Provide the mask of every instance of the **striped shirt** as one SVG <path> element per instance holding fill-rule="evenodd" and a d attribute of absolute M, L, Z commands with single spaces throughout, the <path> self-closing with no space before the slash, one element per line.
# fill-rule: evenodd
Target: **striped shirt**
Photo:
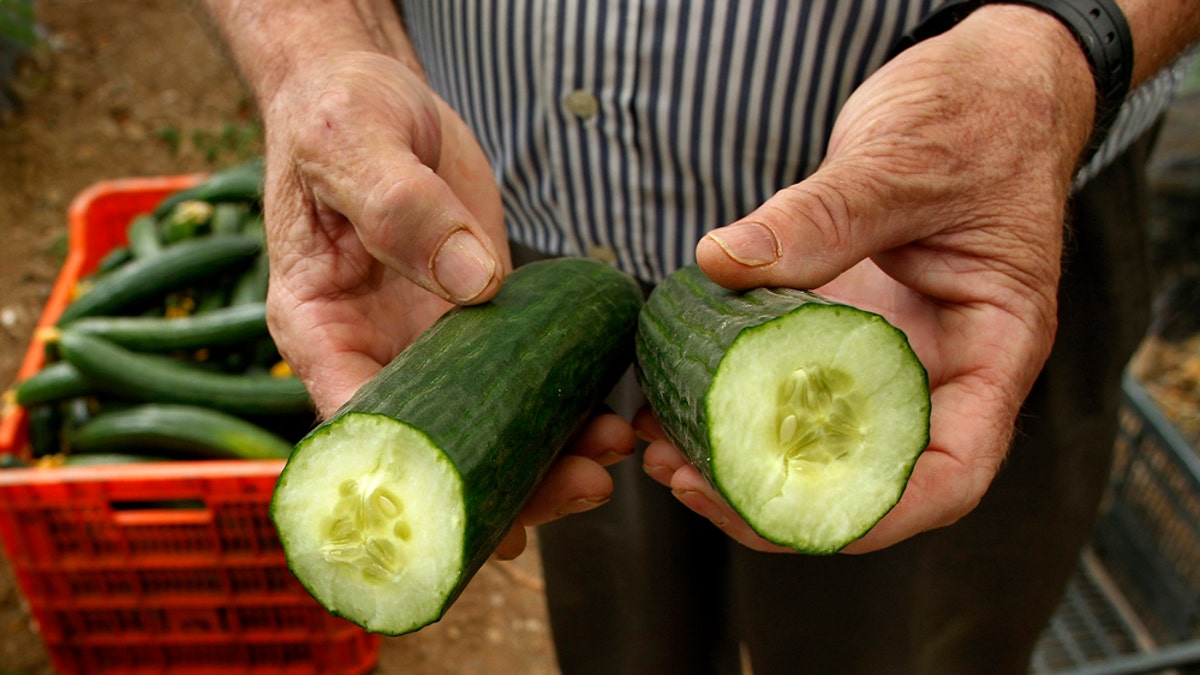
<path fill-rule="evenodd" d="M 399 0 L 408 31 L 433 86 L 475 132 L 492 165 L 501 190 L 510 237 L 545 254 L 604 258 L 649 283 L 694 260 L 694 245 L 704 233 L 747 214 L 781 188 L 799 181 L 818 167 L 839 109 L 858 84 L 883 63 L 891 43 L 937 3 L 929 0 Z M 1166 109 L 1180 75 L 1168 70 L 1133 94 L 1106 145 L 1079 178 L 1081 182 L 1132 140 Z"/>

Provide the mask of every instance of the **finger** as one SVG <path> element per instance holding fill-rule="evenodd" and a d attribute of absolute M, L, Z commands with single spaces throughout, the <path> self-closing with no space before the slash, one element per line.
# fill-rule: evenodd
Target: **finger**
<path fill-rule="evenodd" d="M 493 553 L 493 557 L 499 560 L 511 560 L 516 558 L 525 550 L 527 543 L 527 534 L 523 523 L 517 522 L 509 531 L 497 547 Z"/>
<path fill-rule="evenodd" d="M 572 514 L 586 512 L 609 502 L 613 487 L 612 479 L 606 470 L 595 461 L 574 455 L 567 455 L 559 459 L 543 479 L 538 489 L 523 508 L 519 517 L 493 554 L 497 559 L 506 560 L 515 558 L 523 552 L 527 542 L 526 527 L 535 526 Z"/>
<path fill-rule="evenodd" d="M 568 515 L 588 511 L 607 503 L 613 491 L 613 480 L 607 470 L 595 461 L 574 455 L 563 455 L 553 465 L 521 512 L 520 522 L 527 526 L 537 526 Z"/>
<path fill-rule="evenodd" d="M 650 442 L 643 453 L 643 470 L 646 474 L 657 482 L 667 487 L 671 487 L 671 481 L 676 472 L 688 464 L 684 454 L 668 441 L 663 439 Z"/>
<path fill-rule="evenodd" d="M 403 89 L 404 73 L 392 70 L 395 81 L 380 77 L 368 83 L 344 82 L 342 90 L 318 97 L 306 126 L 297 135 L 296 170 L 323 212 L 318 218 L 345 218 L 352 222 L 365 248 L 376 258 L 423 287 L 454 303 L 465 304 L 487 300 L 496 292 L 504 274 L 504 262 L 486 228 L 440 175 L 443 123 L 457 122 L 457 118 L 442 120 L 437 102 L 416 98 L 411 86 Z M 446 163 L 449 173 L 461 172 L 465 157 L 456 156 Z M 494 179 L 477 182 L 476 190 L 495 190 Z M 342 123 L 348 104 L 356 114 L 353 124 Z M 364 101 L 356 91 L 371 91 L 373 99 Z M 472 157 L 484 165 L 483 157 Z"/>
<path fill-rule="evenodd" d="M 862 171 L 847 170 L 833 162 L 807 179 L 777 193 L 746 217 L 728 226 L 714 230 L 701 239 L 696 248 L 697 261 L 708 276 L 720 285 L 739 290 L 756 287 L 783 286 L 798 288 L 818 288 L 864 259 L 916 239 L 926 233 L 897 227 L 888 221 L 894 205 L 886 186 L 876 183 Z"/>
<path fill-rule="evenodd" d="M 639 438 L 646 441 L 665 440 L 666 436 L 665 432 L 655 416 L 651 408 L 647 405 L 639 409 L 635 415 L 632 422 L 633 427 Z"/>
<path fill-rule="evenodd" d="M 754 550 L 764 552 L 792 552 L 791 549 L 774 544 L 760 537 L 720 496 L 694 467 L 686 464 L 675 472 L 670 482 L 670 486 L 675 497 L 692 511 L 706 518 L 731 538 L 745 546 Z"/>
<path fill-rule="evenodd" d="M 591 418 L 585 426 L 573 439 L 568 449 L 571 454 L 589 459 L 604 467 L 608 467 L 630 456 L 635 449 L 636 437 L 630 423 L 616 413 L 605 413 Z"/>
<path fill-rule="evenodd" d="M 365 249 L 375 258 L 432 292 L 452 302 L 464 304 L 486 300 L 498 289 L 503 273 L 502 263 L 494 248 L 472 216 L 440 178 L 401 147 L 386 148 L 381 156 L 391 158 L 381 162 L 376 156 L 357 158 L 357 164 L 370 166 L 348 173 L 321 169 L 306 176 L 309 181 L 321 183 L 314 193 L 318 201 L 352 221 Z"/>

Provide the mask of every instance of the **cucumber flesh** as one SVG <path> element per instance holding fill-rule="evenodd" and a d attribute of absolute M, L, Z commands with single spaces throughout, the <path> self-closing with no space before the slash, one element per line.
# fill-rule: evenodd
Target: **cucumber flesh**
<path fill-rule="evenodd" d="M 928 394 L 925 374 L 900 333 L 880 317 L 841 305 L 807 304 L 780 318 L 742 332 L 722 359 L 706 399 L 714 478 L 732 506 L 766 539 L 802 550 L 829 553 L 862 536 L 899 500 L 917 456 L 928 441 Z"/>
<path fill-rule="evenodd" d="M 395 635 L 417 629 L 442 613 L 446 599 L 458 584 L 462 573 L 466 515 L 463 508 L 463 486 L 454 463 L 425 434 L 411 426 L 381 414 L 347 413 L 339 418 L 336 435 L 319 432 L 309 439 L 305 453 L 295 453 L 277 489 L 271 511 L 286 550 L 296 552 L 289 562 L 293 571 L 319 602 L 336 615 L 350 617 L 369 630 Z M 406 617 L 407 623 L 395 623 L 395 617 Z"/>

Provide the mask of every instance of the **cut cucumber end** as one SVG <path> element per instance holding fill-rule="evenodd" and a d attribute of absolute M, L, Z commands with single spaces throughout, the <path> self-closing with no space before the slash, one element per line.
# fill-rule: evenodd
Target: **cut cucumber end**
<path fill-rule="evenodd" d="M 465 522 L 462 481 L 453 462 L 419 429 L 380 414 L 346 413 L 312 434 L 296 447 L 276 487 L 271 511 L 292 571 L 318 602 L 332 612 L 371 631 L 392 635 L 410 632 L 441 619 L 463 573 Z"/>
<path fill-rule="evenodd" d="M 741 331 L 719 364 L 706 400 L 714 482 L 732 506 L 765 539 L 800 551 L 819 554 L 834 553 L 863 535 L 899 501 L 916 460 L 928 443 L 930 402 L 926 372 L 901 332 L 879 316 L 847 306 L 809 303 L 768 322 Z"/>

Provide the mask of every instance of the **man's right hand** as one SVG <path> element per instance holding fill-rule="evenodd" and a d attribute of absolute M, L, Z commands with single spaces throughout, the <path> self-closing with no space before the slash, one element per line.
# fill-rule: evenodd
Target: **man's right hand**
<path fill-rule="evenodd" d="M 510 266 L 499 193 L 487 159 L 466 125 L 426 84 L 423 77 L 398 60 L 375 52 L 347 51 L 328 54 L 293 66 L 262 103 L 266 137 L 265 211 L 271 267 L 269 310 L 271 329 L 282 354 L 309 389 L 320 412 L 327 416 L 452 305 L 481 303 L 495 294 Z"/>

